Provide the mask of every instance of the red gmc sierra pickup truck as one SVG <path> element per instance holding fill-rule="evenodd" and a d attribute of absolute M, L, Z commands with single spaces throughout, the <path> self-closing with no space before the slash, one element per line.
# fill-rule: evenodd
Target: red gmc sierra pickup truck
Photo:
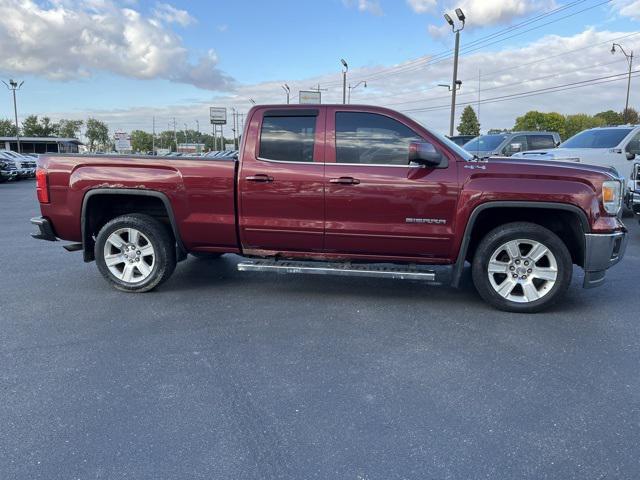
<path fill-rule="evenodd" d="M 67 250 L 83 250 L 85 262 L 95 260 L 102 275 L 118 289 L 131 292 L 149 291 L 167 279 L 186 254 L 217 256 L 230 252 L 245 257 L 238 265 L 238 270 L 366 276 L 421 280 L 429 283 L 458 285 L 466 261 L 471 263 L 473 281 L 481 297 L 497 308 L 517 312 L 536 312 L 558 301 L 570 285 L 574 263 L 584 269 L 584 287 L 596 286 L 604 282 L 605 270 L 622 259 L 626 244 L 626 229 L 619 217 L 622 200 L 622 183 L 613 170 L 576 164 L 498 158 L 481 161 L 440 135 L 398 112 L 373 106 L 335 105 L 260 105 L 249 112 L 238 159 L 168 158 L 145 156 L 46 155 L 40 158 L 37 174 L 37 192 L 42 216 L 32 219 L 39 239 L 72 241 Z"/>

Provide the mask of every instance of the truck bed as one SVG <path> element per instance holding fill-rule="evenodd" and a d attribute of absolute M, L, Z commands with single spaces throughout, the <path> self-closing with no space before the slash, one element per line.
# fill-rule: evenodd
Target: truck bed
<path fill-rule="evenodd" d="M 228 158 L 216 159 L 175 157 L 167 158 L 151 156 L 87 155 L 54 154 L 40 156 L 39 165 L 49 171 L 49 189 L 52 203 L 42 205 L 42 215 L 53 218 L 57 236 L 74 241 L 81 241 L 81 223 L 83 202 L 87 193 L 92 190 L 92 195 L 101 189 L 118 189 L 149 190 L 163 193 L 169 201 L 184 245 L 188 250 L 213 250 L 219 248 L 227 251 L 237 249 L 238 244 L 235 218 L 236 160 Z"/>

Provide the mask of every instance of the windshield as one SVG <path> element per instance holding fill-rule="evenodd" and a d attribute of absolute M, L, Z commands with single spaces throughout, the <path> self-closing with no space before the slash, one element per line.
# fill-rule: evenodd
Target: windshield
<path fill-rule="evenodd" d="M 560 148 L 615 148 L 633 129 L 619 128 L 612 128 L 610 129 L 601 129 L 584 131 L 575 135 L 564 142 L 560 146 Z"/>
<path fill-rule="evenodd" d="M 495 150 L 507 137 L 507 135 L 482 135 L 468 142 L 464 145 L 464 149 L 470 152 L 474 152 L 483 151 L 481 152 L 491 151 Z"/>

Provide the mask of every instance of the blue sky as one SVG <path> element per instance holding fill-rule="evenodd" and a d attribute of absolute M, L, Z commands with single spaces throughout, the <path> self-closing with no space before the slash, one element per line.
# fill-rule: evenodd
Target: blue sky
<path fill-rule="evenodd" d="M 160 126 L 174 116 L 206 121 L 206 104 L 221 104 L 247 110 L 249 96 L 261 104 L 285 99 L 279 84 L 287 82 L 297 91 L 319 81 L 330 87 L 324 98 L 337 102 L 341 97 L 339 58 L 344 57 L 349 61 L 351 79 L 377 78 L 376 72 L 409 60 L 451 49 L 454 36 L 443 27 L 442 12 L 461 4 L 469 18 L 462 36 L 462 46 L 525 21 L 532 21 L 531 25 L 512 30 L 518 35 L 461 57 L 461 76 L 476 77 L 483 64 L 489 69 L 517 64 L 542 53 L 582 47 L 639 30 L 640 0 L 617 0 L 598 6 L 602 1 L 515 0 L 508 2 L 485 0 L 462 0 L 458 3 L 439 0 L 211 1 L 176 1 L 58 0 L 51 2 L 0 0 L 0 44 L 3 52 L 17 52 L 11 58 L 0 60 L 0 74 L 26 80 L 19 98 L 22 116 L 32 113 L 83 118 L 89 114 L 104 118 L 115 128 L 148 128 L 149 112 L 157 116 Z M 430 93 L 422 93 L 423 87 L 449 81 L 451 65 L 449 60 L 433 68 L 424 68 L 369 82 L 369 88 L 357 95 L 369 103 L 390 103 L 389 98 L 428 101 Z M 584 65 L 613 60 L 604 49 L 584 54 Z M 0 104 L 0 118 L 12 115 L 8 94 Z M 12 13 L 18 4 L 22 20 L 32 18 L 34 27 L 24 27 Z M 108 18 L 108 27 L 96 30 L 92 14 Z M 517 72 L 516 81 L 531 78 L 536 69 Z M 80 33 L 84 28 L 92 37 L 79 53 L 77 43 L 87 41 Z M 622 63 L 602 69 L 602 73 L 624 71 Z M 535 18 L 563 7 L 567 9 L 536 22 Z M 33 49 L 30 35 L 47 44 Z M 496 125 L 503 121 L 497 112 L 491 120 Z M 563 66 L 561 62 L 554 67 L 542 66 L 544 71 Z M 633 48 L 640 37 L 628 39 Z M 113 32 L 122 27 L 123 38 Z M 571 81 L 565 77 L 554 83 L 565 83 Z M 584 102 L 587 110 L 598 106 Z M 57 14 L 58 26 L 50 23 Z M 148 57 L 143 67 L 138 59 Z M 586 30 L 593 35 L 582 38 Z"/>

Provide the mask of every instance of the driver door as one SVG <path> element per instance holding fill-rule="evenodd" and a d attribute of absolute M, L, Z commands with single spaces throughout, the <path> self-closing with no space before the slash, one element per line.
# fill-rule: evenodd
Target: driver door
<path fill-rule="evenodd" d="M 327 112 L 327 151 L 325 167 L 325 252 L 342 254 L 410 259 L 418 257 L 433 259 L 448 258 L 453 236 L 453 218 L 458 194 L 455 158 L 435 140 L 417 131 L 417 124 L 408 125 L 402 115 L 395 118 L 385 113 L 347 110 L 339 107 L 328 107 Z M 429 168 L 408 164 L 408 148 L 411 141 L 431 141 L 443 154 L 447 165 L 443 168 Z"/>

